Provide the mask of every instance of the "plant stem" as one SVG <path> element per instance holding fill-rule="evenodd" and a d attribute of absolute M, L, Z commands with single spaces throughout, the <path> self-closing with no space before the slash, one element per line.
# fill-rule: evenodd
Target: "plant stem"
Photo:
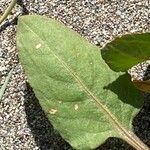
<path fill-rule="evenodd" d="M 0 19 L 0 24 L 5 20 L 10 13 L 13 8 L 15 5 L 17 1 L 18 0 L 12 0 L 9 6 L 4 13 Z"/>
<path fill-rule="evenodd" d="M 8 74 L 8 75 L 5 80 L 5 81 L 0 90 L 0 102 L 4 93 L 8 83 L 13 71 L 13 69 L 11 69 L 9 73 Z"/>
<path fill-rule="evenodd" d="M 146 145 L 132 132 L 128 132 L 128 134 L 126 131 L 126 135 L 122 135 L 121 139 L 122 138 L 123 139 L 133 147 L 137 150 L 150 150 L 150 148 Z"/>

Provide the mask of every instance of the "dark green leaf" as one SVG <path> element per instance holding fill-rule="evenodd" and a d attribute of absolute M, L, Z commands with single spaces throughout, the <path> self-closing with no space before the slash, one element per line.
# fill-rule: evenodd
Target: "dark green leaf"
<path fill-rule="evenodd" d="M 144 33 L 142 34 L 137 34 L 125 35 L 121 37 L 117 38 L 113 41 L 107 44 L 101 51 L 102 56 L 103 58 L 112 70 L 117 71 L 122 71 L 124 72 L 131 68 L 133 66 L 137 64 L 150 59 L 150 33 Z"/>

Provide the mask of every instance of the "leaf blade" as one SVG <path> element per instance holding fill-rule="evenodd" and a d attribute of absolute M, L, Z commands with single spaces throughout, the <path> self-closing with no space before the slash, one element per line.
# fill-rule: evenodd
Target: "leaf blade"
<path fill-rule="evenodd" d="M 117 38 L 111 42 L 106 45 L 101 51 L 102 56 L 105 61 L 109 66 L 111 69 L 118 72 L 118 71 L 122 71 L 124 72 L 131 68 L 133 66 L 137 64 L 150 59 L 150 43 L 149 45 L 150 37 L 150 33 L 145 33 L 141 34 L 133 34 L 125 35 L 121 37 Z"/>
<path fill-rule="evenodd" d="M 105 141 L 109 136 L 120 136 L 116 130 L 114 123 L 111 118 L 114 114 L 120 122 L 124 124 L 128 129 L 132 129 L 131 121 L 133 117 L 133 113 L 137 113 L 142 103 L 140 96 L 137 91 L 134 89 L 127 76 L 122 73 L 116 73 L 109 69 L 102 59 L 99 53 L 98 48 L 92 45 L 75 33 L 66 28 L 65 26 L 53 20 L 36 16 L 31 16 L 29 17 L 23 17 L 19 22 L 17 36 L 17 46 L 20 51 L 20 58 L 28 76 L 28 78 L 45 112 L 50 112 L 48 116 L 52 122 L 55 128 L 57 128 L 63 137 L 68 141 L 77 149 L 93 149 Z M 120 75 L 124 76 L 119 80 L 123 81 L 127 79 L 128 92 L 135 91 L 130 94 L 128 94 L 129 100 L 125 99 L 125 104 L 118 100 L 117 95 L 119 82 L 115 82 Z M 118 108 L 124 109 L 124 107 L 128 108 L 120 115 Z M 130 105 L 130 99 L 136 102 L 137 106 Z M 38 28 L 39 24 L 43 27 L 48 27 L 48 29 Z M 122 93 L 121 98 L 126 97 L 126 92 Z M 100 109 L 97 109 L 96 104 L 102 105 Z M 119 87 L 120 91 L 125 91 L 123 87 Z M 37 45 L 41 44 L 40 48 L 37 49 Z M 101 127 L 101 126 L 105 121 L 105 126 Z M 58 56 L 61 57 L 61 64 L 60 62 Z M 69 69 L 65 67 L 69 64 Z M 125 115 L 128 111 L 129 116 Z M 112 116 L 109 114 L 113 111 Z M 105 105 L 107 106 L 105 111 Z M 107 109 L 107 115 L 105 114 Z M 103 135 L 104 131 L 106 135 Z M 133 95 L 134 93 L 138 95 Z M 34 20 L 34 23 L 31 21 Z"/>

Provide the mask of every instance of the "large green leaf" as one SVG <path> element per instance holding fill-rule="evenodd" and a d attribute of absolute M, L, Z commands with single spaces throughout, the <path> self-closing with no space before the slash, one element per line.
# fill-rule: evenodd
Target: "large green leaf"
<path fill-rule="evenodd" d="M 105 141 L 109 137 L 121 137 L 132 141 L 132 136 L 131 132 L 132 128 L 132 121 L 134 116 L 138 111 L 142 104 L 142 100 L 141 95 L 132 84 L 128 75 L 123 73 L 116 73 L 109 68 L 102 59 L 98 48 L 88 42 L 78 34 L 67 28 L 62 24 L 54 20 L 38 16 L 24 16 L 19 19 L 17 30 L 17 47 L 19 51 L 20 59 L 27 75 L 29 81 L 43 109 L 54 126 L 61 134 L 63 138 L 71 144 L 74 148 L 84 150 L 92 149 L 97 147 Z"/>
<path fill-rule="evenodd" d="M 101 51 L 103 59 L 104 59 L 109 66 L 109 67 L 115 71 L 126 71 L 132 67 L 133 66 L 137 64 L 150 59 L 150 33 L 144 33 L 142 34 L 137 34 L 125 35 L 121 37 L 117 38 L 111 42 L 106 45 Z"/>

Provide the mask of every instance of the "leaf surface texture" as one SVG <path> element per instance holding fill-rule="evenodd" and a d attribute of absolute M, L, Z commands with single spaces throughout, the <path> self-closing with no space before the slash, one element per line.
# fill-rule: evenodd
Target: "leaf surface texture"
<path fill-rule="evenodd" d="M 122 137 L 121 129 L 122 127 L 127 130 L 132 130 L 132 120 L 134 116 L 138 111 L 143 103 L 141 95 L 137 89 L 133 86 L 128 75 L 124 73 L 117 73 L 111 70 L 103 60 L 100 53 L 99 49 L 80 36 L 80 35 L 68 28 L 60 22 L 45 17 L 37 16 L 24 16 L 19 19 L 17 30 L 17 47 L 19 51 L 19 57 L 27 75 L 29 81 L 43 109 L 54 126 L 60 133 L 64 139 L 70 143 L 74 148 L 83 150 L 94 149 L 104 142 L 109 137 Z"/>

